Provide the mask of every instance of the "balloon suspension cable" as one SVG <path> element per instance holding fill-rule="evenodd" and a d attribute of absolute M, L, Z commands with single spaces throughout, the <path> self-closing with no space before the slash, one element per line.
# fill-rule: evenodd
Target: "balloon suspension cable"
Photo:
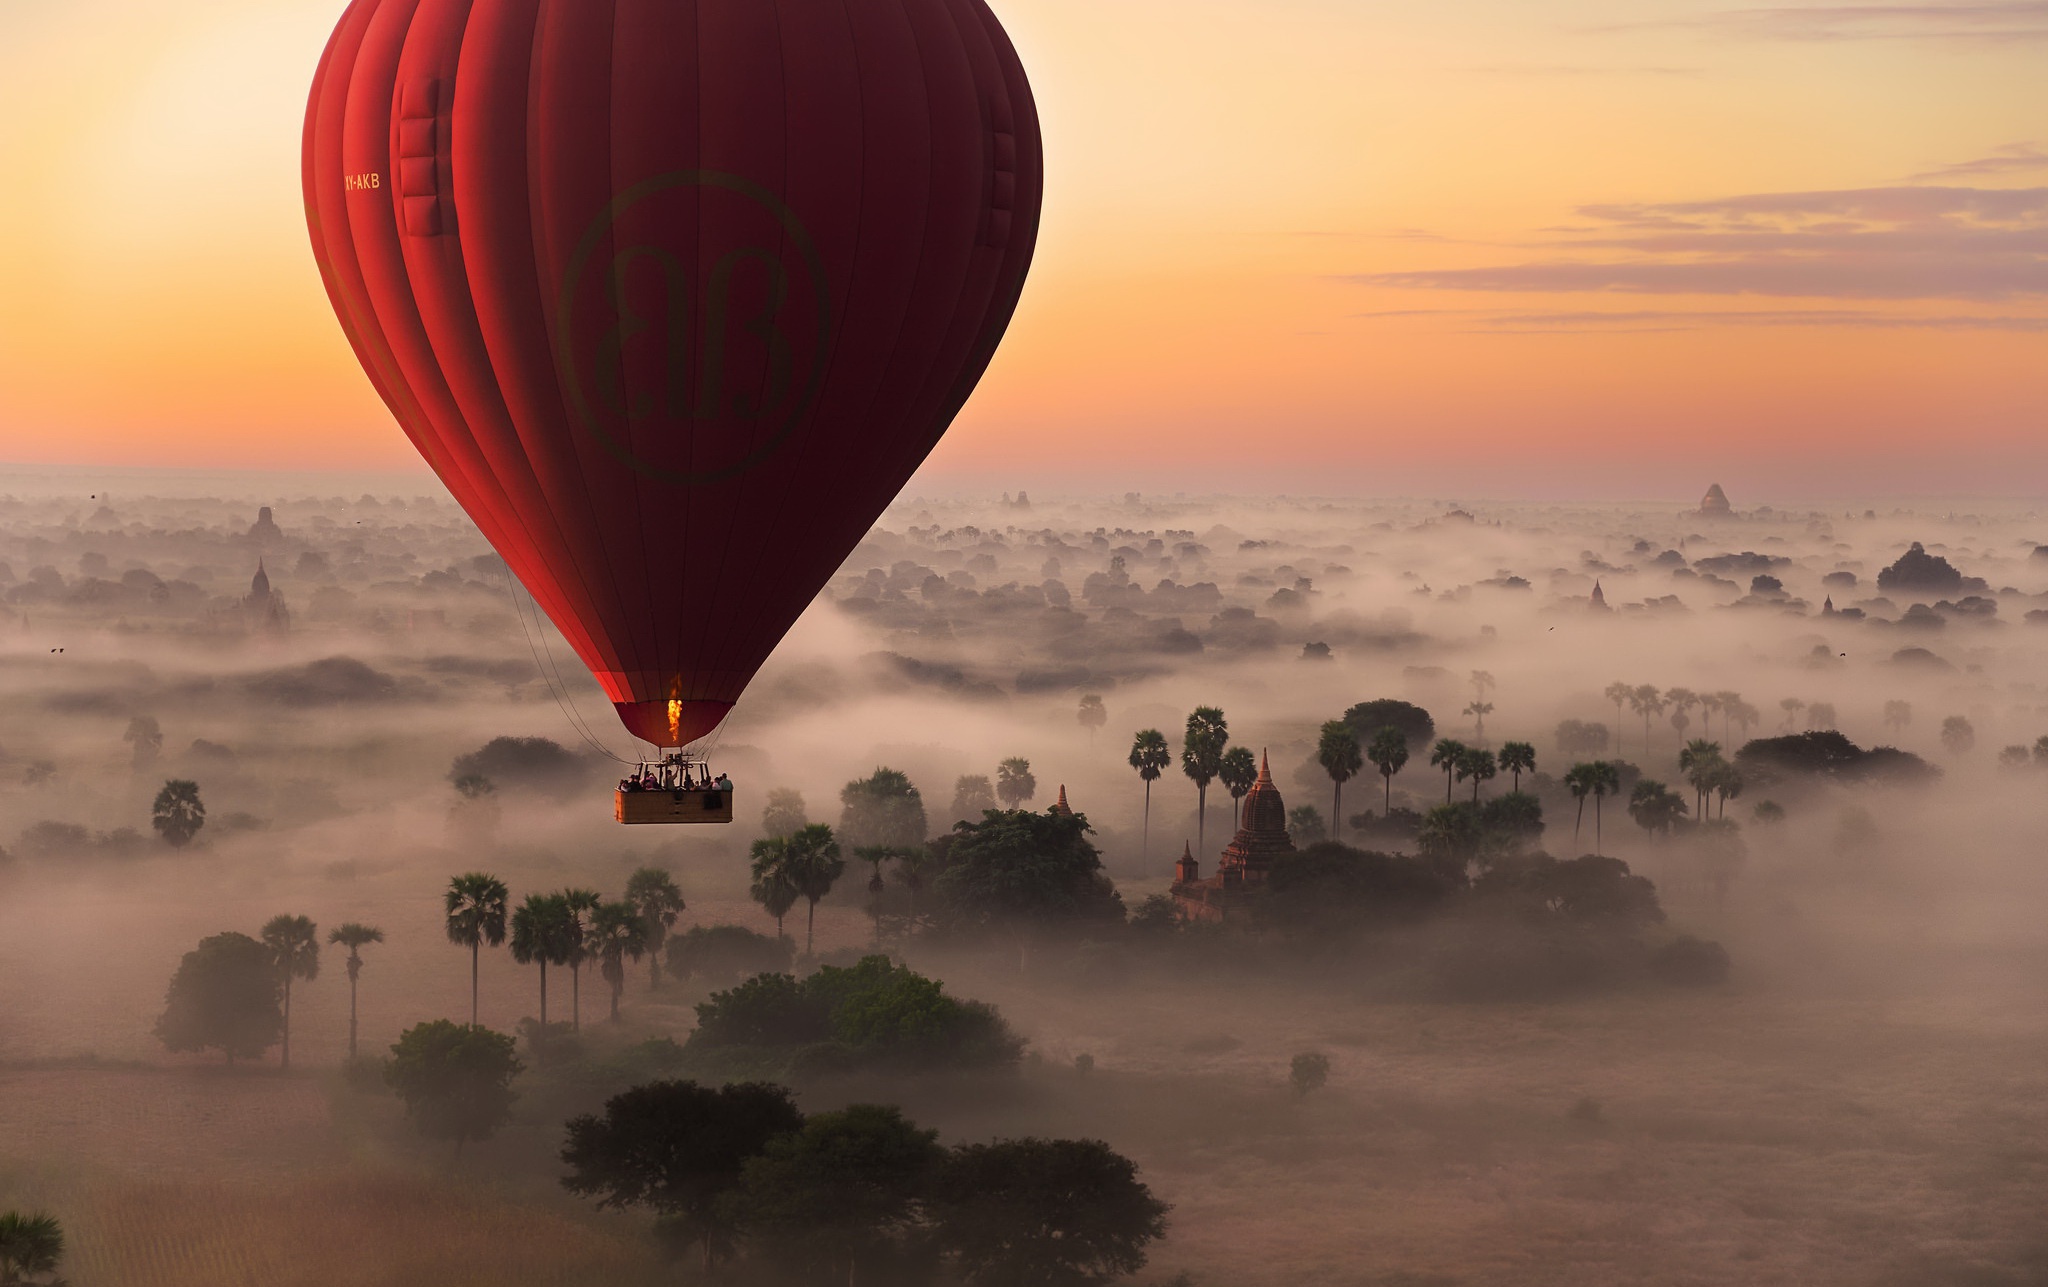
<path fill-rule="evenodd" d="M 635 763 L 616 754 L 597 737 L 575 709 L 573 699 L 554 660 L 546 632 L 547 623 L 536 602 L 532 604 L 533 613 L 540 621 L 530 627 L 518 593 L 519 585 L 507 567 L 508 592 L 537 668 L 565 719 L 588 747 L 614 762 L 630 766 Z M 539 636 L 538 646 L 535 640 L 536 629 Z"/>

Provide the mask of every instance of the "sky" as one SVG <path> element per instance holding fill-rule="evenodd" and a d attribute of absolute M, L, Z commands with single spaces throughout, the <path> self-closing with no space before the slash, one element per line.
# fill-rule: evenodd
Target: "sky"
<path fill-rule="evenodd" d="M 1288 491 L 1322 495 L 1693 498 L 1719 480 L 1738 502 L 1805 497 L 2048 493 L 2048 1 L 1735 7 L 1704 0 L 992 0 L 1030 69 L 1044 124 L 1049 184 L 1038 260 L 1010 336 L 980 390 L 911 490 Z M 0 0 L 0 460 L 29 464 L 374 471 L 410 469 L 417 459 L 356 366 L 322 293 L 303 230 L 297 161 L 305 91 L 341 0 Z"/>

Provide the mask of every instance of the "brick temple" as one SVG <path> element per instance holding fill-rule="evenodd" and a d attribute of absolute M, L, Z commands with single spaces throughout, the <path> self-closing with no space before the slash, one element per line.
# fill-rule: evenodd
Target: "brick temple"
<path fill-rule="evenodd" d="M 1264 883 L 1276 859 L 1297 852 L 1287 830 L 1286 806 L 1270 774 L 1266 756 L 1262 754 L 1259 775 L 1240 805 L 1238 830 L 1219 858 L 1217 875 L 1203 880 L 1198 861 L 1187 846 L 1177 865 L 1172 894 L 1182 915 L 1191 920 L 1222 921 L 1231 898 Z"/>

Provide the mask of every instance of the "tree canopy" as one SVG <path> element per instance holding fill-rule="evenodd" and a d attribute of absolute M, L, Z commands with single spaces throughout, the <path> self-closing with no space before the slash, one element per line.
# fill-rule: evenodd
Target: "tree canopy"
<path fill-rule="evenodd" d="M 405 1104 L 407 1116 L 423 1137 L 453 1141 L 458 1153 L 466 1142 L 488 1139 L 510 1119 L 512 1103 L 518 1098 L 510 1083 L 525 1067 L 516 1057 L 514 1038 L 477 1025 L 459 1025 L 447 1020 L 436 1020 L 414 1026 L 403 1033 L 385 1067 L 385 1081 Z"/>
<path fill-rule="evenodd" d="M 1013 810 L 985 812 L 981 822 L 960 824 L 948 839 L 947 865 L 935 883 L 946 913 L 956 922 L 976 925 L 1078 923 L 1122 920 L 1121 899 L 1103 872 L 1099 853 L 1087 837 L 1092 833 L 1085 815 Z"/>
<path fill-rule="evenodd" d="M 1167 1207 L 1138 1179 L 1135 1165 L 1098 1140 L 1020 1139 L 957 1147 L 940 1167 L 930 1206 L 940 1244 L 953 1254 L 963 1276 L 970 1282 L 998 1287 L 1078 1287 L 1137 1272 L 1146 1265 L 1148 1244 L 1164 1236 Z"/>
<path fill-rule="evenodd" d="M 928 834 L 927 816 L 919 791 L 902 771 L 878 766 L 871 776 L 847 783 L 840 795 L 842 810 L 837 837 L 847 848 L 882 847 L 901 849 L 924 844 Z"/>
<path fill-rule="evenodd" d="M 230 932 L 203 939 L 194 951 L 185 954 L 169 985 L 164 1012 L 155 1024 L 155 1035 L 171 1052 L 221 1051 L 230 1063 L 237 1058 L 256 1058 L 279 1041 L 283 1030 L 282 981 L 270 948 L 245 934 Z"/>
<path fill-rule="evenodd" d="M 1398 730 L 1410 751 L 1430 745 L 1437 735 L 1433 717 L 1422 707 L 1398 699 L 1376 699 L 1355 704 L 1345 712 L 1342 718 L 1355 732 L 1361 745 L 1368 746 L 1382 729 L 1391 728 Z"/>

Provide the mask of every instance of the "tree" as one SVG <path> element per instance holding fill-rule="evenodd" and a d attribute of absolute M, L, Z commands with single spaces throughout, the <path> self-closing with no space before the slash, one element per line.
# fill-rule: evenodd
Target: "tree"
<path fill-rule="evenodd" d="M 1605 724 L 1568 719 L 1559 723 L 1554 730 L 1554 740 L 1560 753 L 1566 756 L 1591 755 L 1596 756 L 1606 753 L 1611 742 L 1611 732 Z"/>
<path fill-rule="evenodd" d="M 660 957 L 668 935 L 687 906 L 681 891 L 668 870 L 644 866 L 635 872 L 626 883 L 623 900 L 634 907 L 646 924 L 647 950 L 651 967 L 650 988 L 660 988 Z"/>
<path fill-rule="evenodd" d="M 801 792 L 790 788 L 774 788 L 768 792 L 762 815 L 762 823 L 765 834 L 772 837 L 786 836 L 808 824 L 805 803 Z"/>
<path fill-rule="evenodd" d="M 996 792 L 1007 807 L 1014 809 L 1031 800 L 1036 795 L 1037 785 L 1029 760 L 1022 757 L 1012 757 L 1002 761 L 998 766 Z"/>
<path fill-rule="evenodd" d="M 319 941 L 315 924 L 304 916 L 279 915 L 267 922 L 261 931 L 261 940 L 269 954 L 283 989 L 281 1070 L 288 1071 L 290 1066 L 290 1022 L 293 979 L 301 979 L 309 982 L 318 977 Z"/>
<path fill-rule="evenodd" d="M 776 921 L 778 938 L 783 937 L 784 918 L 800 897 L 787 866 L 790 837 L 772 837 L 757 840 L 751 847 L 751 874 L 750 895 Z"/>
<path fill-rule="evenodd" d="M 1761 712 L 1755 707 L 1743 701 L 1737 693 L 1724 693 L 1724 724 L 1731 720 L 1742 730 L 1742 736 L 1746 739 L 1749 729 L 1759 724 L 1762 719 Z"/>
<path fill-rule="evenodd" d="M 159 723 L 155 717 L 146 715 L 132 717 L 122 739 L 133 746 L 132 761 L 134 769 L 140 770 L 156 760 L 160 754 L 164 739 Z"/>
<path fill-rule="evenodd" d="M 1446 774 L 1446 804 L 1450 803 L 1454 782 L 1454 777 L 1468 749 L 1463 743 L 1453 739 L 1443 739 L 1438 741 L 1432 749 L 1429 762 L 1432 767 L 1443 769 Z"/>
<path fill-rule="evenodd" d="M 1740 772 L 1735 766 L 1724 762 L 1714 768 L 1709 781 L 1709 788 L 1718 799 L 1717 817 L 1725 817 L 1725 807 L 1728 799 L 1739 797 L 1746 785 Z"/>
<path fill-rule="evenodd" d="M 1302 805 L 1287 810 L 1287 829 L 1291 840 L 1300 849 L 1328 841 L 1327 828 L 1318 810 L 1313 805 Z"/>
<path fill-rule="evenodd" d="M 591 916 L 604 900 L 599 892 L 588 888 L 575 887 L 564 889 L 560 893 L 570 913 L 570 923 L 567 930 L 571 945 L 567 962 L 572 972 L 572 1030 L 580 1033 L 580 967 L 588 957 L 588 934 Z"/>
<path fill-rule="evenodd" d="M 193 839 L 205 825 L 206 813 L 196 781 L 168 780 L 155 798 L 152 808 L 152 827 L 173 849 L 181 849 Z"/>
<path fill-rule="evenodd" d="M 1602 837 L 1602 802 L 1607 795 L 1616 793 L 1620 787 L 1619 771 L 1613 763 L 1608 761 L 1594 761 L 1590 766 L 1590 789 L 1595 801 L 1596 815 L 1596 855 L 1603 844 Z"/>
<path fill-rule="evenodd" d="M 1883 707 L 1883 723 L 1892 730 L 1895 736 L 1901 733 L 1912 721 L 1912 707 L 1908 702 L 1901 700 L 1888 700 Z"/>
<path fill-rule="evenodd" d="M 1080 724 L 1089 731 L 1091 749 L 1098 730 L 1107 723 L 1108 714 L 1101 696 L 1093 694 L 1081 696 L 1077 717 Z"/>
<path fill-rule="evenodd" d="M 1959 756 L 1969 753 L 1975 746 L 1975 732 L 1971 721 L 1962 716 L 1950 716 L 1944 720 L 1940 734 L 1941 745 L 1952 754 Z"/>
<path fill-rule="evenodd" d="M 2031 759 L 2028 746 L 2021 744 L 2013 744 L 2002 749 L 1998 757 L 2000 766 L 2008 771 L 2026 769 L 2031 765 Z"/>
<path fill-rule="evenodd" d="M 1014 811 L 989 813 L 981 823 L 959 825 L 947 840 L 948 863 L 935 882 L 947 916 L 964 925 L 1008 931 L 1016 941 L 1021 964 L 1028 965 L 1030 944 L 1043 927 L 1124 919 L 1121 901 L 1103 872 L 1099 854 L 1088 838 L 1091 829 L 1084 815 Z"/>
<path fill-rule="evenodd" d="M 1167 1207 L 1139 1180 L 1136 1166 L 1100 1141 L 1025 1139 L 960 1146 L 943 1161 L 928 1204 L 939 1244 L 949 1252 L 966 1281 L 993 1287 L 1082 1287 L 1138 1272 L 1146 1265 L 1148 1245 L 1164 1236 Z"/>
<path fill-rule="evenodd" d="M 1475 700 L 1484 701 L 1497 685 L 1495 678 L 1491 673 L 1483 670 L 1473 670 L 1469 676 L 1475 695 Z"/>
<path fill-rule="evenodd" d="M 357 1056 L 357 986 L 363 962 L 359 954 L 362 947 L 383 942 L 385 936 L 381 929 L 350 921 L 330 931 L 328 943 L 348 948 L 346 967 L 350 985 L 350 1011 L 348 1057 L 352 1062 Z"/>
<path fill-rule="evenodd" d="M 1536 762 L 1535 748 L 1530 743 L 1510 740 L 1502 745 L 1497 757 L 1498 769 L 1511 773 L 1513 780 L 1512 791 L 1519 794 L 1519 780 L 1522 773 L 1534 773 Z"/>
<path fill-rule="evenodd" d="M 1702 714 L 1703 733 L 1710 737 L 1712 733 L 1712 721 L 1715 714 L 1721 711 L 1724 705 L 1724 695 L 1718 692 L 1698 693 L 1698 699 Z"/>
<path fill-rule="evenodd" d="M 1779 705 L 1785 713 L 1785 720 L 1784 729 L 1787 734 L 1794 732 L 1797 726 L 1796 722 L 1798 713 L 1804 709 L 1806 704 L 1803 700 L 1795 697 L 1788 697 L 1780 701 Z"/>
<path fill-rule="evenodd" d="M 1333 783 L 1333 809 L 1331 827 L 1334 839 L 1342 829 L 1341 791 L 1343 784 L 1361 771 L 1364 764 L 1364 755 L 1356 734 L 1342 719 L 1325 722 L 1321 727 L 1317 755 L 1318 762 Z"/>
<path fill-rule="evenodd" d="M 840 846 L 831 829 L 818 823 L 804 828 L 788 839 L 782 861 L 782 869 L 797 895 L 808 901 L 805 955 L 813 955 L 815 908 L 844 872 L 845 864 L 841 856 Z"/>
<path fill-rule="evenodd" d="M 1198 847 L 1205 849 L 1206 787 L 1218 776 L 1229 739 L 1227 722 L 1223 712 L 1215 707 L 1198 707 L 1189 716 L 1185 727 L 1181 760 L 1182 771 L 1198 788 Z"/>
<path fill-rule="evenodd" d="M 893 769 L 878 767 L 870 777 L 848 783 L 841 792 L 842 814 L 836 836 L 849 848 L 881 847 L 908 848 L 924 844 L 928 833 L 927 819 L 920 793 L 905 774 Z"/>
<path fill-rule="evenodd" d="M 458 1157 L 465 1143 L 488 1139 L 511 1118 L 511 1105 L 518 1097 L 509 1086 L 524 1067 L 516 1056 L 514 1038 L 477 1025 L 459 1025 L 447 1020 L 436 1020 L 408 1028 L 392 1047 L 392 1057 L 385 1065 L 385 1081 L 405 1104 L 407 1116 L 425 1138 L 452 1140 Z"/>
<path fill-rule="evenodd" d="M 1149 804 L 1152 785 L 1172 762 L 1171 750 L 1162 732 L 1155 729 L 1146 729 L 1136 733 L 1128 759 L 1129 765 L 1137 771 L 1144 784 L 1144 826 L 1141 843 L 1141 859 L 1149 856 Z"/>
<path fill-rule="evenodd" d="M 664 1081 L 635 1087 L 606 1101 L 603 1116 L 586 1115 L 570 1120 L 561 1159 L 571 1170 L 560 1182 L 571 1194 L 597 1198 L 599 1207 L 645 1207 L 657 1212 L 666 1228 L 700 1245 L 706 1271 L 730 1248 L 733 1230 L 719 1214 L 720 1199 L 737 1185 L 746 1161 L 761 1154 L 770 1141 L 803 1128 L 804 1118 L 785 1087 L 748 1082 L 711 1089 L 689 1081 Z"/>
<path fill-rule="evenodd" d="M 1628 804 L 1629 815 L 1652 837 L 1662 834 L 1668 835 L 1675 823 L 1686 814 L 1687 809 L 1681 797 L 1674 795 L 1664 783 L 1643 779 L 1636 782 Z"/>
<path fill-rule="evenodd" d="M 1827 702 L 1814 702 L 1809 707 L 1807 713 L 1807 724 L 1809 729 L 1822 730 L 1832 730 L 1836 728 L 1838 718 L 1835 706 Z"/>
<path fill-rule="evenodd" d="M 1258 770 L 1257 759 L 1249 747 L 1239 746 L 1226 751 L 1219 764 L 1218 779 L 1233 798 L 1234 814 L 1233 826 L 1241 824 L 1241 800 L 1256 782 Z"/>
<path fill-rule="evenodd" d="M 1705 812 L 1705 798 L 1710 790 L 1714 774 L 1724 762 L 1720 745 L 1702 738 L 1689 741 L 1680 752 L 1679 765 L 1696 792 L 1696 809 L 1702 817 Z"/>
<path fill-rule="evenodd" d="M 1650 756 L 1650 724 L 1652 717 L 1663 713 L 1668 703 L 1655 686 L 1641 685 L 1634 689 L 1629 696 L 1630 709 L 1643 716 L 1645 733 L 1645 756 Z"/>
<path fill-rule="evenodd" d="M 1455 768 L 1456 776 L 1461 780 L 1471 780 L 1473 784 L 1473 803 L 1478 804 L 1481 785 L 1497 775 L 1497 763 L 1493 753 L 1483 748 L 1467 747 L 1460 754 Z"/>
<path fill-rule="evenodd" d="M 1666 692 L 1665 697 L 1671 708 L 1670 722 L 1682 743 L 1691 721 L 1689 711 L 1703 702 L 1701 696 L 1688 688 L 1674 687 Z"/>
<path fill-rule="evenodd" d="M 2036 766 L 2048 766 L 2048 734 L 2037 739 L 2032 748 L 2032 756 Z"/>
<path fill-rule="evenodd" d="M 1631 700 L 1636 691 L 1635 687 L 1624 682 L 1617 681 L 1607 686 L 1603 695 L 1615 705 L 1617 714 L 1616 722 L 1618 727 L 1621 720 L 1623 705 Z"/>
<path fill-rule="evenodd" d="M 739 1185 L 716 1204 L 721 1218 L 771 1240 L 777 1256 L 794 1260 L 821 1280 L 853 1286 L 859 1264 L 884 1258 L 917 1220 L 920 1198 L 933 1189 L 932 1178 L 944 1156 L 933 1131 L 920 1130 L 893 1107 L 857 1104 L 842 1110 L 813 1115 L 799 1130 L 777 1136 L 743 1164 Z"/>
<path fill-rule="evenodd" d="M 1759 801 L 1752 811 L 1752 815 L 1759 824 L 1769 825 L 1779 823 L 1785 819 L 1787 813 L 1782 806 L 1771 800 Z"/>
<path fill-rule="evenodd" d="M 635 907 L 625 902 L 600 904 L 592 914 L 586 937 L 587 950 L 600 961 L 600 974 L 610 986 L 610 1019 L 615 1022 L 619 1020 L 619 1003 L 623 991 L 627 960 L 638 961 L 647 951 L 647 926 Z"/>
<path fill-rule="evenodd" d="M 446 934 L 451 943 L 469 947 L 472 952 L 472 1027 L 477 1023 L 480 991 L 480 950 L 482 945 L 499 946 L 505 941 L 509 892 L 503 881 L 487 873 L 473 872 L 454 877 L 444 896 Z"/>
<path fill-rule="evenodd" d="M 217 1048 L 231 1065 L 236 1058 L 256 1058 L 278 1041 L 284 1025 L 281 988 L 269 950 L 255 939 L 231 931 L 202 940 L 194 951 L 185 954 L 168 987 L 165 1010 L 154 1026 L 154 1033 L 170 1052 L 194 1052 Z"/>
<path fill-rule="evenodd" d="M 992 781 L 987 775 L 962 775 L 956 781 L 955 793 L 949 815 L 952 822 L 971 820 L 999 806 Z"/>
<path fill-rule="evenodd" d="M 1362 744 L 1369 744 L 1381 730 L 1390 727 L 1399 730 L 1409 751 L 1429 745 L 1434 739 L 1436 730 L 1433 719 L 1425 709 L 1408 702 L 1395 699 L 1378 699 L 1354 705 L 1346 711 L 1342 719 L 1354 729 Z"/>
<path fill-rule="evenodd" d="M 1384 814 L 1391 814 L 1391 784 L 1393 777 L 1403 769 L 1409 758 L 1407 738 L 1399 729 L 1387 726 L 1374 733 L 1364 752 L 1366 759 L 1372 763 L 1384 780 Z"/>
<path fill-rule="evenodd" d="M 1312 1093 L 1323 1088 L 1327 1083 L 1330 1070 L 1330 1061 L 1327 1055 L 1319 1052 L 1307 1052 L 1294 1055 L 1290 1068 L 1290 1084 L 1298 1098 L 1305 1098 Z"/>
<path fill-rule="evenodd" d="M 543 1032 L 547 1027 L 547 968 L 550 964 L 567 966 L 579 945 L 576 916 L 564 894 L 531 894 L 510 917 L 510 949 L 513 959 L 520 964 L 537 964 L 539 968 L 540 992 L 539 1020 Z"/>
<path fill-rule="evenodd" d="M 897 851 L 894 856 L 898 881 L 906 888 L 908 895 L 908 910 L 907 915 L 910 931 L 914 932 L 918 924 L 917 897 L 924 887 L 934 860 L 930 846 L 919 847 Z"/>
<path fill-rule="evenodd" d="M 11 1287 L 49 1281 L 51 1287 L 61 1287 L 60 1283 L 51 1282 L 48 1276 L 56 1274 L 64 1252 L 64 1236 L 58 1219 L 45 1213 L 26 1214 L 16 1211 L 0 1212 L 0 1285 Z"/>
<path fill-rule="evenodd" d="M 1467 705 L 1462 713 L 1475 717 L 1475 735 L 1482 743 L 1485 739 L 1484 726 L 1484 718 L 1495 710 L 1494 704 L 1481 701 L 1476 701 Z"/>

